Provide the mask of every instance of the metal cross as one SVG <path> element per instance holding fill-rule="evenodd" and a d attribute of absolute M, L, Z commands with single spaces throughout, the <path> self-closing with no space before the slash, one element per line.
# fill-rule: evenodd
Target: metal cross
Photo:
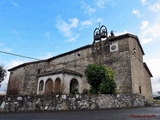
<path fill-rule="evenodd" d="M 100 21 L 99 23 L 99 29 L 100 27 Z"/>

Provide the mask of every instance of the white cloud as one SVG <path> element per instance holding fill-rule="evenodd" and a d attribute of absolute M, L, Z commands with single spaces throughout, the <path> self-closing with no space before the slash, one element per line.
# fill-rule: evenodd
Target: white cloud
<path fill-rule="evenodd" d="M 79 38 L 77 36 L 79 35 L 72 31 L 74 30 L 71 29 L 76 28 L 77 28 L 78 24 L 78 22 L 79 22 L 77 18 L 75 18 L 69 19 L 69 23 L 68 23 L 62 19 L 60 18 L 58 18 L 56 22 L 56 27 L 63 33 L 66 38 L 67 36 L 67 39 L 71 39 L 75 38 L 75 39 Z M 72 41 L 74 40 L 70 40 Z"/>
<path fill-rule="evenodd" d="M 150 16 L 149 17 L 147 21 L 142 21 L 141 23 L 141 27 L 140 25 L 141 30 L 140 35 L 139 35 L 142 41 L 142 43 L 148 43 L 152 41 L 160 38 L 160 33 L 159 35 L 160 27 L 160 23 L 159 25 L 160 21 L 160 11 L 159 13 L 160 9 L 160 0 L 159 0 L 155 3 L 152 3 L 154 4 L 150 6 L 149 9 L 153 11 L 157 11 L 158 12 L 154 12 L 154 13 L 150 11 L 152 15 Z"/>
<path fill-rule="evenodd" d="M 160 37 L 159 30 L 160 32 L 160 24 L 153 24 L 143 30 L 142 31 L 142 37 L 144 37 L 149 36 L 147 35 L 154 37 L 152 38 L 156 37 Z"/>
<path fill-rule="evenodd" d="M 6 93 L 8 82 L 9 81 L 2 81 L 4 82 L 0 83 L 0 95 L 5 95 Z"/>
<path fill-rule="evenodd" d="M 148 25 L 148 20 L 146 21 L 142 21 L 141 23 L 141 27 L 140 27 L 142 30 L 146 28 Z"/>
<path fill-rule="evenodd" d="M 152 80 L 151 78 L 153 92 L 154 94 L 158 92 L 156 91 L 160 91 L 160 73 L 158 69 L 155 68 L 160 68 L 160 57 L 158 58 L 145 60 L 145 61 L 147 64 L 147 65 L 149 68 L 153 76 Z"/>
<path fill-rule="evenodd" d="M 124 32 L 115 33 L 115 36 L 117 36 L 129 33 L 131 34 L 135 34 L 126 30 L 122 31 Z M 114 31 L 113 32 L 114 34 Z"/>
<path fill-rule="evenodd" d="M 71 26 L 61 19 L 62 20 L 58 20 L 58 24 L 57 27 L 66 37 L 70 37 L 72 34 L 71 30 Z"/>
<path fill-rule="evenodd" d="M 145 44 L 152 41 L 154 39 L 150 38 L 145 38 L 147 39 L 141 39 L 142 44 Z"/>
<path fill-rule="evenodd" d="M 8 64 L 7 68 L 9 68 L 9 69 L 16 66 L 26 62 L 28 61 L 17 60 L 13 60 Z"/>
<path fill-rule="evenodd" d="M 95 17 L 88 20 L 85 20 L 80 23 L 81 27 L 80 25 L 80 29 L 82 29 L 86 27 L 88 28 L 89 27 L 95 24 L 97 24 L 98 27 L 98 24 L 102 22 L 102 18 L 97 18 Z"/>
<path fill-rule="evenodd" d="M 99 8 L 104 9 L 106 4 L 108 4 L 112 6 L 116 6 L 118 3 L 114 0 L 96 0 L 96 4 Z"/>
<path fill-rule="evenodd" d="M 142 24 L 140 28 L 141 28 L 141 34 L 139 35 L 142 41 L 142 43 L 146 43 L 150 42 L 155 39 L 158 38 L 160 38 L 160 33 L 159 35 L 160 28 L 160 24 L 158 23 L 150 23 L 146 21 L 142 21 Z"/>
<path fill-rule="evenodd" d="M 104 5 L 105 7 L 106 0 L 97 0 L 96 5 L 99 7 L 103 9 L 104 7 L 105 9 Z"/>
<path fill-rule="evenodd" d="M 70 25 L 72 29 L 72 27 L 76 28 L 78 24 L 78 19 L 76 18 L 72 18 L 74 19 L 70 19 L 68 20 L 72 23 Z"/>
<path fill-rule="evenodd" d="M 86 20 L 81 22 L 81 25 L 84 26 L 89 26 L 93 24 L 93 22 L 90 18 L 90 20 Z"/>
<path fill-rule="evenodd" d="M 142 5 L 146 5 L 147 1 L 146 3 L 146 0 L 140 0 L 142 4 Z"/>
<path fill-rule="evenodd" d="M 89 14 L 90 15 L 96 11 L 96 10 L 89 5 L 87 4 L 83 1 L 81 1 L 81 9 L 84 9 L 84 13 Z"/>
<path fill-rule="evenodd" d="M 85 20 L 81 22 L 81 26 L 89 26 L 95 24 L 93 23 L 97 23 L 97 26 L 101 21 L 102 23 L 102 18 L 95 18 L 94 16 L 94 18 L 87 20 Z"/>
<path fill-rule="evenodd" d="M 154 77 L 160 76 L 160 73 L 158 69 L 154 69 L 156 68 L 160 68 L 160 58 L 155 58 L 157 59 L 149 59 L 144 61 L 146 62 Z"/>
<path fill-rule="evenodd" d="M 70 23 L 68 23 L 62 19 L 60 18 L 58 18 L 57 21 L 57 25 L 56 26 L 65 36 L 66 37 L 71 37 L 73 33 L 71 30 L 72 28 L 76 28 L 78 24 L 78 19 L 77 18 L 69 19 Z"/>
<path fill-rule="evenodd" d="M 75 36 L 67 39 L 66 42 L 72 42 L 76 41 L 76 40 L 79 36 L 77 33 Z"/>
<path fill-rule="evenodd" d="M 160 37 L 159 30 L 160 32 L 160 24 L 155 24 L 152 29 L 152 33 L 153 37 Z"/>
<path fill-rule="evenodd" d="M 158 2 L 153 4 L 153 5 L 149 7 L 150 10 L 155 11 L 159 11 L 160 9 L 160 0 Z"/>
<path fill-rule="evenodd" d="M 152 89 L 153 95 L 157 95 L 157 92 L 160 91 L 160 76 L 155 77 L 151 78 Z"/>
<path fill-rule="evenodd" d="M 140 14 L 138 10 L 134 9 L 133 8 L 132 13 L 138 16 L 139 18 L 140 16 Z"/>

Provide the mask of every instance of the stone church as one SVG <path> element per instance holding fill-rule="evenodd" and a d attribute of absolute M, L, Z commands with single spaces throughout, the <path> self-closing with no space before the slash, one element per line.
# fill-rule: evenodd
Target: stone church
<path fill-rule="evenodd" d="M 89 89 L 90 85 L 88 84 L 85 76 L 84 71 L 89 64 L 96 63 L 102 64 L 110 68 L 114 71 L 115 75 L 115 82 L 117 86 L 116 90 L 118 94 L 119 93 L 130 94 L 139 94 L 147 98 L 152 98 L 152 94 L 151 79 L 152 75 L 147 65 L 143 61 L 143 56 L 145 54 L 139 40 L 137 36 L 129 33 L 116 36 L 112 31 L 108 37 L 107 29 L 103 24 L 100 28 L 96 28 L 93 33 L 93 43 L 89 45 L 86 45 L 68 52 L 52 57 L 48 59 L 31 62 L 25 63 L 9 69 L 10 73 L 10 76 L 8 85 L 7 94 L 32 95 L 39 94 L 55 94 L 59 93 L 64 94 L 69 94 L 76 88 L 80 94 L 85 89 Z"/>

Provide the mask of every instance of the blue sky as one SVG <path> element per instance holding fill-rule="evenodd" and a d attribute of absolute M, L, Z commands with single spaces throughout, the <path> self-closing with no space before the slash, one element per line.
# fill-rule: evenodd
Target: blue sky
<path fill-rule="evenodd" d="M 147 64 L 151 71 L 154 77 L 152 79 L 152 86 L 154 94 L 157 94 L 158 89 L 160 92 L 160 75 L 159 71 L 160 65 L 159 63 L 160 59 L 160 39 L 160 23 L 160 0 L 91 0 L 34 0 L 30 1 L 26 0 L 0 0 L 0 51 L 3 51 L 27 56 L 39 59 L 45 59 L 74 49 L 92 43 L 93 39 L 93 32 L 95 28 L 99 26 L 99 23 L 106 26 L 109 33 L 112 29 L 116 35 L 127 33 L 131 33 L 137 35 L 139 38 L 145 53 L 144 60 Z M 21 63 L 34 60 L 9 55 L 0 53 L 0 63 L 4 64 L 6 68 L 10 68 Z M 5 85 L 8 78 L 4 82 Z"/>

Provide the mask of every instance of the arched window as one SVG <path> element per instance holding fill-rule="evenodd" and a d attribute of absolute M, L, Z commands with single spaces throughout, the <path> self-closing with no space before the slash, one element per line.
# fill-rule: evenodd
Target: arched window
<path fill-rule="evenodd" d="M 78 93 L 78 81 L 76 79 L 72 79 L 70 83 L 70 93 L 74 92 L 72 91 L 77 91 Z"/>
<path fill-rule="evenodd" d="M 43 91 L 43 87 L 44 83 L 42 79 L 39 84 L 39 91 Z"/>
<path fill-rule="evenodd" d="M 45 94 L 52 94 L 53 92 L 53 81 L 50 79 L 49 78 L 46 82 L 45 87 Z"/>
<path fill-rule="evenodd" d="M 58 94 L 56 93 L 61 93 L 62 92 L 61 89 L 61 81 L 58 77 L 55 81 L 55 93 Z"/>

